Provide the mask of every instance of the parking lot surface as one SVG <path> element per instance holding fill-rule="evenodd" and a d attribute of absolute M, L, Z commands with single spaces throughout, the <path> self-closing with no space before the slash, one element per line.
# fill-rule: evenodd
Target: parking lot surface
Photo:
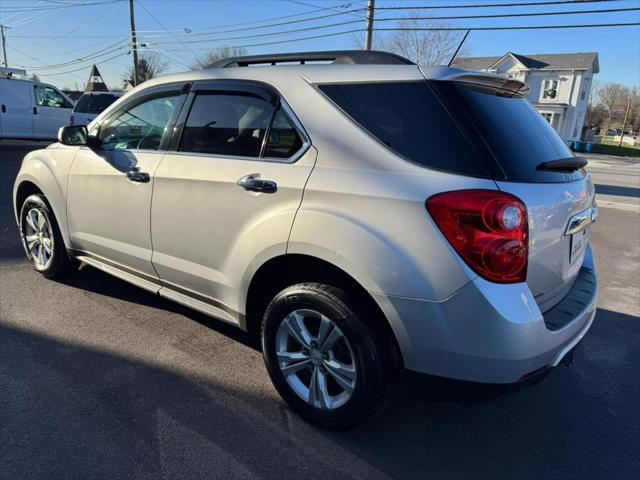
<path fill-rule="evenodd" d="M 573 366 L 558 368 L 538 384 L 515 390 L 494 389 L 427 378 L 414 379 L 388 413 L 348 432 L 326 432 L 310 426 L 291 413 L 271 385 L 254 340 L 224 324 L 171 303 L 89 267 L 56 282 L 40 278 L 25 261 L 12 212 L 11 191 L 22 157 L 33 145 L 3 142 L 0 146 L 0 478 L 130 479 L 193 478 L 594 478 L 624 479 L 639 478 L 640 462 L 640 160 L 596 156 L 590 157 L 601 212 L 591 236 L 601 283 L 599 309 L 593 327 L 580 346 Z"/>

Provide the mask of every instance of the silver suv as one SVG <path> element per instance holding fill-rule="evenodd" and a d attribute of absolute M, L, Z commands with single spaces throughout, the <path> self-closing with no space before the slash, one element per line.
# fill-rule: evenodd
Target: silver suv
<path fill-rule="evenodd" d="M 26 156 L 14 187 L 15 211 L 27 256 L 39 274 L 53 278 L 81 261 L 145 289 L 261 336 L 265 363 L 276 389 L 293 410 L 309 421 L 328 428 L 348 428 L 387 404 L 401 369 L 476 382 L 516 383 L 543 373 L 567 357 L 589 329 L 595 315 L 597 286 L 588 232 L 596 216 L 593 184 L 584 168 L 586 161 L 573 155 L 551 127 L 524 98 L 529 86 L 500 76 L 449 68 L 420 68 L 402 57 L 378 52 L 345 51 L 232 58 L 202 70 L 149 80 L 110 106 L 90 125 L 61 128 L 59 142 Z"/>

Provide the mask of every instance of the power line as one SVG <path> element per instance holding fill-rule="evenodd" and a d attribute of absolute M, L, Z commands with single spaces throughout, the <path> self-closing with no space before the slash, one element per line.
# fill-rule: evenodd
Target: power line
<path fill-rule="evenodd" d="M 21 13 L 34 11 L 53 10 L 57 10 L 65 8 L 80 7 L 93 6 L 109 4 L 120 3 L 126 0 L 100 0 L 100 1 L 80 3 L 70 3 L 58 4 L 49 6 L 31 7 L 16 7 L 0 8 L 0 13 L 11 13 L 16 12 Z"/>
<path fill-rule="evenodd" d="M 620 27 L 631 26 L 639 26 L 640 22 L 629 22 L 627 23 L 611 23 L 589 24 L 551 25 L 523 26 L 499 27 L 443 27 L 421 28 L 374 28 L 374 31 L 478 31 L 520 30 L 578 28 Z M 251 44 L 239 45 L 234 45 L 235 48 L 246 48 L 295 42 L 350 34 L 355 33 L 364 32 L 363 28 L 350 30 L 296 38 Z M 150 48 L 147 50 L 156 51 L 184 51 L 184 48 L 162 49 L 156 49 Z"/>
<path fill-rule="evenodd" d="M 42 74 L 48 76 L 56 76 L 74 73 L 82 70 L 86 70 L 90 65 L 90 63 L 79 68 L 72 70 L 62 72 Z M 111 57 L 100 62 L 95 62 L 96 65 L 101 65 L 110 61 L 116 58 L 127 55 L 123 53 L 119 53 Z M 31 69 L 36 71 L 36 69 Z"/>
<path fill-rule="evenodd" d="M 18 52 L 23 55 L 28 57 L 41 63 L 45 63 L 39 59 L 13 46 L 10 46 L 10 48 Z M 70 74 L 73 76 L 80 79 L 84 79 L 83 78 L 77 75 L 73 74 Z M 43 76 L 47 76 L 49 75 L 41 74 Z"/>
<path fill-rule="evenodd" d="M 43 66 L 30 66 L 20 65 L 22 68 L 43 70 L 46 69 L 57 69 L 62 67 L 66 67 L 98 58 L 129 47 L 128 44 L 121 45 L 125 40 L 121 40 L 104 48 L 91 53 L 82 57 L 72 60 L 55 64 L 50 64 Z"/>
<path fill-rule="evenodd" d="M 377 10 L 388 10 L 437 9 L 456 9 L 479 8 L 512 7 L 535 6 L 560 5 L 565 4 L 576 4 L 597 3 L 621 1 L 619 0 L 553 0 L 555 1 L 537 2 L 500 3 L 485 4 L 459 5 L 447 5 L 409 6 L 396 6 L 376 7 Z"/>
<path fill-rule="evenodd" d="M 157 23 L 166 31 L 177 41 L 181 44 L 185 45 L 186 47 L 186 43 L 182 42 L 177 36 L 169 31 L 166 26 L 151 13 L 144 5 L 141 1 L 138 1 L 138 5 Z M 194 58 L 196 57 L 196 53 L 192 51 Z"/>
<path fill-rule="evenodd" d="M 545 16 L 593 14 L 634 11 L 640 11 L 640 7 L 628 7 L 624 8 L 619 8 L 575 11 L 553 12 L 540 12 L 520 13 L 498 14 L 474 15 L 455 16 L 419 17 L 381 18 L 375 20 L 376 23 L 381 22 L 409 20 L 430 20 L 428 21 L 463 19 L 515 18 Z M 343 22 L 286 30 L 275 32 L 251 35 L 197 40 L 191 40 L 179 41 L 182 45 L 193 44 L 198 44 L 214 42 L 221 42 L 233 40 L 240 40 L 273 36 L 323 29 L 332 28 L 360 23 L 362 20 L 349 20 Z M 157 42 L 152 42 L 153 45 L 171 45 L 176 43 L 169 41 L 161 41 Z"/>

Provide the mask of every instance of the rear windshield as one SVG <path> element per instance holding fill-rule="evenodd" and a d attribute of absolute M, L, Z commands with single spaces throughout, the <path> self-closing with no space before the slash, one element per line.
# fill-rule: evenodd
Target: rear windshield
<path fill-rule="evenodd" d="M 84 94 L 78 101 L 75 107 L 74 111 L 80 113 L 100 113 L 113 103 L 119 96 L 109 94 L 89 95 Z"/>
<path fill-rule="evenodd" d="M 374 137 L 394 151 L 409 160 L 427 167 L 470 176 L 489 178 L 489 171 L 479 156 L 475 153 L 472 142 L 459 127 L 425 80 L 410 82 L 357 83 L 351 84 L 329 84 L 319 85 L 320 90 Z"/>
<path fill-rule="evenodd" d="M 432 86 L 453 114 L 470 129 L 474 129 L 479 132 L 491 156 L 496 160 L 503 171 L 503 180 L 532 183 L 541 182 L 563 182 L 576 180 L 584 177 L 584 170 L 569 173 L 542 171 L 535 169 L 541 163 L 570 157 L 574 155 L 553 128 L 535 109 L 528 100 L 520 97 L 510 97 L 468 85 L 444 81 L 431 81 Z"/>

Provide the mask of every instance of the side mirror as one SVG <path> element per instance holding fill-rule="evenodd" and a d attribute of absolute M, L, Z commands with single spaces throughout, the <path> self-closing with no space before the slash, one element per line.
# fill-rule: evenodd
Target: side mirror
<path fill-rule="evenodd" d="M 59 142 L 65 145 L 76 146 L 87 145 L 88 135 L 87 127 L 84 125 L 68 125 L 60 128 L 58 132 L 57 138 Z"/>

